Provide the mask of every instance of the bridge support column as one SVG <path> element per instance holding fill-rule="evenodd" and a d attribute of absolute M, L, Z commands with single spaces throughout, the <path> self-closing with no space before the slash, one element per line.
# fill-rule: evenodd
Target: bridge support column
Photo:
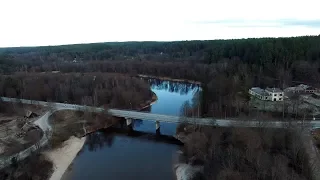
<path fill-rule="evenodd" d="M 127 117 L 126 122 L 127 126 L 132 125 L 132 119 L 128 118 Z"/>
<path fill-rule="evenodd" d="M 121 128 L 124 128 L 125 122 L 126 120 L 124 118 L 120 120 L 119 123 Z"/>
<path fill-rule="evenodd" d="M 126 122 L 128 129 L 129 132 L 132 132 L 133 130 L 133 120 L 130 118 L 126 118 Z"/>
<path fill-rule="evenodd" d="M 156 121 L 156 135 L 160 135 L 160 122 L 158 121 Z"/>

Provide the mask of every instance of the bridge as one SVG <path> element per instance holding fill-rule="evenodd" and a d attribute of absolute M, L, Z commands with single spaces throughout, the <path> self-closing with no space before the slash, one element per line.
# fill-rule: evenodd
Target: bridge
<path fill-rule="evenodd" d="M 143 120 L 154 121 L 156 125 L 156 130 L 160 131 L 160 122 L 173 123 L 183 123 L 201 125 L 215 126 L 228 127 L 259 127 L 282 128 L 292 126 L 302 126 L 310 128 L 320 128 L 320 121 L 316 120 L 302 121 L 262 121 L 252 120 L 248 121 L 234 120 L 223 119 L 205 118 L 196 118 L 175 116 L 158 114 L 151 113 L 141 112 L 131 110 L 109 109 L 108 108 L 107 113 L 113 116 L 125 118 L 128 126 L 132 125 L 132 120 L 136 119 Z M 102 112 L 107 111 L 103 108 L 73 104 L 60 103 L 40 101 L 12 98 L 5 97 L 1 97 L 1 100 L 5 102 L 16 102 L 18 103 L 29 104 L 47 106 L 52 108 L 56 110 L 64 110 L 64 109 L 85 111 L 96 112 Z"/>

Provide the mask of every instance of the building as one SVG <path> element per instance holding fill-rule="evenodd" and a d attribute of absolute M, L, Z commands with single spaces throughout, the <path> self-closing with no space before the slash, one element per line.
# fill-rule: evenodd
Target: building
<path fill-rule="evenodd" d="M 318 91 L 318 89 L 310 86 L 304 91 L 307 93 L 317 93 Z"/>
<path fill-rule="evenodd" d="M 27 118 L 31 118 L 39 116 L 35 113 L 29 110 L 26 110 L 25 112 L 25 116 L 23 117 Z"/>
<path fill-rule="evenodd" d="M 249 94 L 261 100 L 270 101 L 283 101 L 284 97 L 284 93 L 281 89 L 277 88 L 266 88 L 265 90 L 258 87 L 254 87 L 249 90 Z"/>
<path fill-rule="evenodd" d="M 261 100 L 269 100 L 269 94 L 265 92 L 266 91 L 258 87 L 254 87 L 250 89 L 249 90 L 249 94 Z"/>
<path fill-rule="evenodd" d="M 289 87 L 284 90 L 286 93 L 305 93 L 306 89 L 310 87 L 308 85 L 300 84 L 300 85 L 292 87 Z"/>
<path fill-rule="evenodd" d="M 320 93 L 314 92 L 313 94 L 312 92 L 312 97 L 316 99 L 320 99 Z"/>
<path fill-rule="evenodd" d="M 315 88 L 314 87 L 303 84 L 300 84 L 300 85 L 293 87 L 289 87 L 284 90 L 286 93 L 290 93 L 297 94 L 295 93 L 302 94 L 306 94 L 304 93 L 311 94 L 316 92 L 320 92 L 319 89 Z"/>
<path fill-rule="evenodd" d="M 269 98 L 269 100 L 274 101 L 283 101 L 284 97 L 284 93 L 281 89 L 277 88 L 266 88 L 265 93 L 266 91 L 269 95 L 270 100 Z"/>

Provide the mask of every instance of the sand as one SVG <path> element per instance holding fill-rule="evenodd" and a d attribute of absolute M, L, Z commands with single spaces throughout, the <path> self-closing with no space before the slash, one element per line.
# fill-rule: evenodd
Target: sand
<path fill-rule="evenodd" d="M 77 154 L 82 148 L 85 142 L 85 137 L 84 137 L 80 139 L 73 136 L 68 139 L 68 140 L 64 142 L 61 148 L 59 148 L 44 152 L 45 156 L 54 163 L 53 164 L 54 171 L 49 180 L 60 180 L 65 172 L 76 156 Z"/>
<path fill-rule="evenodd" d="M 195 176 L 197 172 L 202 173 L 203 171 L 203 166 L 193 166 L 188 164 L 180 163 L 181 164 L 176 164 L 175 163 L 174 168 L 176 172 L 176 179 L 179 180 L 188 180 L 197 179 L 193 176 Z"/>

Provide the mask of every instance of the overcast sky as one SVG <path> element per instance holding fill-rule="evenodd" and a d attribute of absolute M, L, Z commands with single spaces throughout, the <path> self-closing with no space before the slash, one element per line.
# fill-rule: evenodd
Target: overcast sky
<path fill-rule="evenodd" d="M 263 0 L 195 0 L 191 1 L 187 0 L 0 0 L 0 47 L 50 45 L 114 41 L 163 41 L 186 40 L 225 39 L 256 37 L 270 37 L 312 35 L 320 35 L 320 25 L 319 0 Z"/>

